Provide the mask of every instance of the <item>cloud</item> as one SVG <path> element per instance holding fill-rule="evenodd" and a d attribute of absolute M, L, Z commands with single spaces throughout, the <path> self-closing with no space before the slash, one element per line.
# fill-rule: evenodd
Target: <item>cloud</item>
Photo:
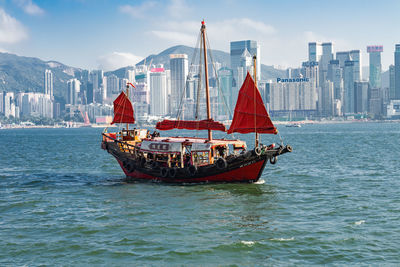
<path fill-rule="evenodd" d="M 247 18 L 239 18 L 213 22 L 206 22 L 208 35 L 213 49 L 221 49 L 226 51 L 230 41 L 241 40 L 256 40 L 260 41 L 261 38 L 270 37 L 274 35 L 276 31 L 274 27 L 265 23 Z M 164 23 L 160 29 L 150 31 L 151 34 L 157 38 L 171 42 L 194 46 L 198 34 L 200 30 L 201 25 L 200 21 L 170 21 Z"/>
<path fill-rule="evenodd" d="M 24 10 L 25 13 L 32 15 L 42 15 L 45 13 L 43 9 L 42 9 L 30 0 L 13 0 L 14 3 Z"/>
<path fill-rule="evenodd" d="M 148 14 L 148 12 L 152 10 L 156 5 L 156 3 L 152 1 L 145 1 L 147 2 L 143 2 L 142 5 L 136 6 L 128 5 L 124 5 L 119 7 L 120 12 L 131 15 L 131 16 L 135 18 L 139 18 L 144 19 L 142 18 L 147 18 Z"/>
<path fill-rule="evenodd" d="M 186 4 L 184 0 L 172 0 L 170 5 L 167 8 L 168 13 L 170 17 L 179 18 L 183 16 L 184 15 L 189 13 L 190 9 Z"/>
<path fill-rule="evenodd" d="M 98 59 L 99 68 L 104 70 L 107 71 L 114 70 L 122 67 L 131 66 L 135 65 L 137 63 L 143 59 L 143 57 L 137 56 L 133 54 L 129 53 L 119 52 L 114 52 L 109 54 L 101 56 Z"/>
<path fill-rule="evenodd" d="M 193 46 L 196 39 L 195 40 L 196 36 L 195 34 L 187 34 L 182 32 L 172 31 L 151 31 L 151 35 L 152 34 L 161 39 L 174 43 L 185 45 Z"/>
<path fill-rule="evenodd" d="M 5 12 L 1 7 L 0 10 L 0 43 L 4 43 L 13 44 L 28 38 L 28 34 L 27 31 L 23 25 L 18 21 Z"/>

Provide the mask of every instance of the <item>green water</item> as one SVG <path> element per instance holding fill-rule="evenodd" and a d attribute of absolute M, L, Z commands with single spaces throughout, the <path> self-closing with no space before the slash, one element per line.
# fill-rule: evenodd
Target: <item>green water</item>
<path fill-rule="evenodd" d="M 125 183 L 123 174 L 115 160 L 100 148 L 100 129 L 42 129 L 0 130 L 1 151 L 0 157 L 0 266 L 75 265 L 151 266 L 236 266 L 359 265 L 400 265 L 400 124 L 388 123 L 360 123 L 356 124 L 308 125 L 301 128 L 278 127 L 286 142 L 294 146 L 294 152 L 282 155 L 276 165 L 267 164 L 259 184 L 210 184 L 191 186 L 166 185 L 157 183 Z M 278 137 L 262 136 L 264 143 L 276 142 Z M 253 136 L 242 136 L 253 146 Z"/>

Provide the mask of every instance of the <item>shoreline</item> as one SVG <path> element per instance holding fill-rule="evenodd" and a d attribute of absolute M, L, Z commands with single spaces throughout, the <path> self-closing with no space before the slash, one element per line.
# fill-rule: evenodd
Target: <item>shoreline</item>
<path fill-rule="evenodd" d="M 338 124 L 361 123 L 400 123 L 400 120 L 325 120 L 321 121 L 315 120 L 305 120 L 301 121 L 272 121 L 276 125 L 284 125 L 299 124 L 303 125 L 312 124 Z M 55 126 L 49 125 L 4 125 L 0 126 L 0 130 L 19 129 L 58 129 L 63 128 L 67 129 L 88 128 L 112 128 L 117 126 L 103 124 L 92 124 L 88 126 L 86 125 L 76 125 L 73 127 L 68 127 L 61 125 L 53 125 Z M 139 127 L 154 128 L 154 125 L 143 125 Z"/>

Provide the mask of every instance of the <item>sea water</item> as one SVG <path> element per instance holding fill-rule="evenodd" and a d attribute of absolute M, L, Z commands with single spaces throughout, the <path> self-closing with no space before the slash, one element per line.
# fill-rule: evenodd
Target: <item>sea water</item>
<path fill-rule="evenodd" d="M 355 123 L 350 124 L 317 124 L 294 128 L 278 127 L 283 140 L 293 146 L 294 151 L 280 156 L 276 165 L 267 164 L 260 181 L 254 184 L 229 184 L 173 185 L 144 182 L 126 183 L 120 167 L 111 155 L 100 149 L 101 129 L 28 129 L 0 130 L 0 266 L 28 265 L 51 265 L 183 266 L 205 266 L 348 265 L 400 265 L 400 123 Z M 280 143 L 279 136 L 262 135 L 263 144 Z M 254 134 L 237 136 L 244 139 L 253 147 Z M 219 138 L 224 134 L 213 133 Z"/>

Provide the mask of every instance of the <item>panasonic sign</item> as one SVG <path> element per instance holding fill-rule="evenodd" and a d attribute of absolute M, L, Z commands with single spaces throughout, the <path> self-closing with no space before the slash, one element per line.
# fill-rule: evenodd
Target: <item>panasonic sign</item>
<path fill-rule="evenodd" d="M 279 78 L 277 78 L 277 83 L 282 82 L 282 83 L 284 82 L 288 83 L 299 82 L 308 82 L 311 80 L 308 78 L 294 78 L 290 79 L 286 78 L 285 79 Z"/>

